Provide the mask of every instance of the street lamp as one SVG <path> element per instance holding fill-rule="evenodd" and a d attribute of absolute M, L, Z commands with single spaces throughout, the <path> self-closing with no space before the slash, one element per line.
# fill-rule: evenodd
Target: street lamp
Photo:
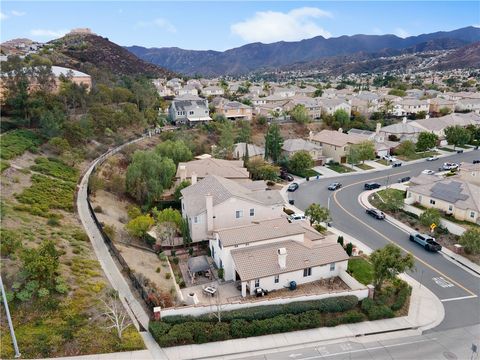
<path fill-rule="evenodd" d="M 1 274 L 0 277 L 0 283 L 1 293 L 3 300 L 4 304 L 9 327 L 13 345 L 14 346 L 15 354 L 15 358 L 19 358 L 21 355 L 18 346 L 14 330 L 13 325 L 11 318 L 7 299 L 2 279 Z"/>

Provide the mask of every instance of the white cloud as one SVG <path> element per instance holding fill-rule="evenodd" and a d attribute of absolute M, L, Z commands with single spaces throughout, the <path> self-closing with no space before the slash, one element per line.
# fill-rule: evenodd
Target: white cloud
<path fill-rule="evenodd" d="M 2 12 L 0 12 L 0 20 L 4 20 L 8 18 L 8 16 Z"/>
<path fill-rule="evenodd" d="M 476 24 L 472 25 L 472 26 L 476 28 L 480 28 L 480 24 Z"/>
<path fill-rule="evenodd" d="M 141 21 L 136 24 L 136 27 L 144 28 L 148 27 L 149 28 L 156 27 L 164 30 L 170 33 L 176 33 L 177 30 L 175 26 L 167 20 L 163 18 L 158 18 L 152 21 Z"/>
<path fill-rule="evenodd" d="M 16 11 L 18 10 L 12 10 L 11 13 L 14 16 L 22 16 L 26 15 L 26 12 Z"/>
<path fill-rule="evenodd" d="M 267 43 L 284 40 L 285 41 L 292 41 L 315 37 L 319 35 L 330 38 L 331 34 L 316 23 L 315 19 L 328 17 L 329 18 L 334 17 L 331 13 L 318 8 L 310 7 L 302 7 L 290 11 L 286 13 L 271 11 L 266 11 L 256 12 L 253 17 L 231 25 L 231 32 L 239 36 L 245 41 L 254 42 L 258 41 Z"/>
<path fill-rule="evenodd" d="M 376 35 L 382 35 L 383 33 L 383 32 L 380 28 L 376 27 L 375 26 L 372 30 L 373 34 Z"/>
<path fill-rule="evenodd" d="M 34 29 L 30 31 L 30 35 L 38 37 L 45 37 L 58 38 L 63 36 L 69 31 L 67 30 L 58 30 L 40 29 Z"/>
<path fill-rule="evenodd" d="M 395 29 L 395 35 L 399 36 L 397 37 L 405 38 L 410 36 L 410 35 L 405 29 L 401 28 L 399 28 L 399 27 Z"/>

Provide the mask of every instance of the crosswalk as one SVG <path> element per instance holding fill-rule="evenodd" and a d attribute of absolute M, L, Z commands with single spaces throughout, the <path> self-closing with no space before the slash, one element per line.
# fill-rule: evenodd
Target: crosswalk
<path fill-rule="evenodd" d="M 438 285 L 443 288 L 448 288 L 456 286 L 452 283 L 448 281 L 442 277 L 433 277 L 432 280 Z"/>

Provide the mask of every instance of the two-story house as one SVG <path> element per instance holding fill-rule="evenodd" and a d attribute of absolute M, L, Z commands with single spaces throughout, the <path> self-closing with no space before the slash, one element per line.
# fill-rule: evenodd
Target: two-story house
<path fill-rule="evenodd" d="M 173 100 L 169 108 L 169 116 L 172 122 L 176 124 L 186 124 L 193 125 L 193 124 L 206 122 L 212 120 L 209 115 L 208 100 L 199 98 L 195 100 Z"/>
<path fill-rule="evenodd" d="M 284 201 L 278 190 L 255 189 L 254 182 L 244 184 L 214 175 L 210 175 L 181 191 L 182 197 L 181 204 L 183 217 L 188 220 L 192 241 L 196 242 L 209 239 L 215 230 L 240 226 L 249 224 L 254 221 L 278 218 L 282 216 Z"/>
<path fill-rule="evenodd" d="M 215 108 L 216 113 L 224 116 L 228 119 L 233 120 L 244 120 L 251 121 L 252 119 L 253 108 L 250 106 L 244 104 L 237 101 L 223 101 L 218 103 Z"/>
<path fill-rule="evenodd" d="M 310 154 L 316 165 L 323 165 L 324 159 L 322 155 L 322 148 L 321 146 L 310 141 L 305 140 L 300 138 L 293 139 L 288 139 L 284 140 L 282 147 L 282 153 L 288 157 L 292 156 L 296 153 L 300 151 L 304 151 Z"/>
<path fill-rule="evenodd" d="M 333 115 L 336 111 L 341 109 L 348 113 L 349 117 L 351 114 L 351 106 L 348 102 L 343 99 L 333 98 L 332 99 L 326 98 L 316 98 L 321 107 L 322 114 L 324 113 L 329 115 Z"/>
<path fill-rule="evenodd" d="M 339 128 L 339 131 L 323 130 L 316 134 L 310 133 L 309 140 L 314 143 L 322 147 L 322 155 L 327 158 L 339 163 L 346 163 L 348 151 L 350 145 L 359 143 L 366 140 L 364 136 L 360 136 L 352 134 L 345 134 Z"/>

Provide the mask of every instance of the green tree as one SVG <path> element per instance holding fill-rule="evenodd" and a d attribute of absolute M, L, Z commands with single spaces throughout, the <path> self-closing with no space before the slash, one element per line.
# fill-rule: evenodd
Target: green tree
<path fill-rule="evenodd" d="M 128 102 L 133 99 L 133 93 L 129 90 L 127 88 L 121 87 L 114 87 L 112 90 L 112 101 L 118 104 L 119 103 Z"/>
<path fill-rule="evenodd" d="M 281 135 L 279 126 L 277 124 L 273 124 L 269 126 L 269 127 L 265 136 L 265 159 L 271 159 L 275 164 L 279 160 L 282 150 L 283 142 L 283 138 Z"/>
<path fill-rule="evenodd" d="M 233 123 L 230 121 L 224 121 L 219 127 L 219 138 L 218 145 L 215 149 L 215 157 L 226 159 L 231 159 L 233 151 L 234 146 L 234 142 L 235 137 Z"/>
<path fill-rule="evenodd" d="M 240 142 L 249 143 L 251 140 L 251 135 L 252 131 L 250 122 L 249 121 L 241 120 L 242 121 L 238 121 L 237 125 L 239 129 L 238 134 L 236 140 L 236 142 Z"/>
<path fill-rule="evenodd" d="M 427 112 L 425 111 L 421 111 L 417 112 L 414 116 L 415 119 L 425 119 L 427 114 Z"/>
<path fill-rule="evenodd" d="M 467 230 L 460 236 L 459 243 L 464 246 L 466 252 L 470 254 L 476 255 L 480 253 L 480 229 L 471 227 Z"/>
<path fill-rule="evenodd" d="M 409 157 L 415 154 L 416 148 L 415 144 L 411 141 L 409 140 L 405 140 L 397 147 L 395 151 L 397 154 L 402 156 Z"/>
<path fill-rule="evenodd" d="M 393 280 L 397 275 L 406 271 L 414 269 L 414 257 L 409 253 L 402 256 L 400 248 L 393 244 L 389 244 L 382 248 L 375 250 L 370 256 L 370 261 L 373 266 L 373 284 L 376 290 L 380 291 L 384 282 L 387 280 Z"/>
<path fill-rule="evenodd" d="M 253 180 L 269 180 L 274 181 L 278 178 L 279 172 L 279 167 L 269 164 L 262 159 L 253 159 L 249 160 L 247 169 L 250 173 Z"/>
<path fill-rule="evenodd" d="M 449 114 L 453 111 L 449 110 L 451 109 L 447 107 L 443 107 L 439 109 L 439 114 L 442 116 L 444 116 Z"/>
<path fill-rule="evenodd" d="M 423 152 L 436 146 L 438 140 L 438 136 L 436 134 L 428 132 L 421 132 L 418 137 L 417 143 L 416 146 L 416 150 L 419 151 Z"/>
<path fill-rule="evenodd" d="M 406 95 L 406 91 L 401 89 L 393 89 L 388 92 L 388 95 L 392 95 L 401 97 L 405 97 Z"/>
<path fill-rule="evenodd" d="M 52 138 L 61 135 L 64 122 L 65 122 L 65 114 L 57 109 L 53 111 L 46 111 L 40 118 L 40 132 L 44 137 L 48 138 Z"/>
<path fill-rule="evenodd" d="M 358 160 L 363 162 L 366 160 L 370 160 L 375 158 L 375 146 L 373 141 L 367 140 L 357 144 L 355 144 L 351 146 L 358 154 Z"/>
<path fill-rule="evenodd" d="M 147 214 L 148 215 L 141 215 L 131 220 L 127 223 L 126 228 L 129 234 L 134 237 L 139 238 L 143 238 L 150 229 L 154 224 L 155 222 L 151 215 Z"/>
<path fill-rule="evenodd" d="M 341 127 L 345 127 L 349 125 L 350 121 L 350 117 L 348 113 L 344 110 L 343 109 L 339 109 L 337 110 L 336 110 L 333 116 L 334 116 L 335 123 L 336 121 Z"/>
<path fill-rule="evenodd" d="M 179 185 L 175 188 L 174 196 L 177 201 L 179 201 L 182 195 L 181 194 L 181 190 L 182 190 L 187 187 L 191 185 L 191 182 L 188 180 L 182 180 Z"/>
<path fill-rule="evenodd" d="M 431 224 L 440 225 L 440 221 L 441 217 L 440 211 L 434 208 L 430 208 L 426 210 L 420 215 L 419 219 L 422 225 L 426 226 L 430 226 Z"/>
<path fill-rule="evenodd" d="M 383 208 L 387 211 L 390 211 L 395 212 L 403 208 L 404 204 L 403 193 L 401 193 L 392 189 L 389 189 L 382 193 L 383 204 Z"/>
<path fill-rule="evenodd" d="M 305 216 L 309 217 L 310 225 L 316 224 L 314 223 L 319 223 L 328 221 L 330 219 L 330 215 L 328 209 L 318 204 L 314 203 L 311 203 L 305 211 Z"/>
<path fill-rule="evenodd" d="M 18 236 L 14 231 L 3 228 L 0 231 L 1 242 L 0 243 L 0 253 L 3 257 L 8 256 L 16 252 L 16 250 L 20 248 L 21 246 L 21 242 Z"/>
<path fill-rule="evenodd" d="M 384 116 L 386 116 L 390 115 L 393 111 L 394 107 L 394 103 L 393 100 L 389 99 L 385 99 L 381 107 L 381 112 L 382 112 Z"/>
<path fill-rule="evenodd" d="M 146 203 L 149 207 L 154 201 L 159 201 L 165 189 L 170 187 L 176 171 L 175 163 L 169 158 L 162 157 L 154 151 L 136 151 L 133 155 L 131 164 L 128 166 L 126 176 L 126 189 L 128 193 L 141 203 Z"/>
<path fill-rule="evenodd" d="M 354 165 L 359 163 L 360 161 L 360 154 L 355 146 L 352 145 L 348 147 L 347 158 L 347 162 L 353 166 Z"/>
<path fill-rule="evenodd" d="M 190 149 L 185 143 L 184 141 L 180 140 L 172 141 L 174 140 L 167 140 L 160 143 L 156 146 L 155 151 L 158 154 L 163 157 L 170 158 L 177 166 L 179 162 L 185 162 L 189 161 L 194 157 Z"/>
<path fill-rule="evenodd" d="M 447 140 L 449 144 L 453 144 L 455 149 L 456 146 L 462 146 L 466 144 L 470 141 L 471 137 L 471 133 L 465 128 L 457 125 L 453 126 L 448 126 L 444 131 L 446 139 Z"/>
<path fill-rule="evenodd" d="M 313 167 L 314 161 L 311 156 L 307 151 L 298 151 L 289 158 L 288 163 L 288 167 L 291 173 L 302 176 L 305 172 L 307 170 Z"/>
<path fill-rule="evenodd" d="M 46 240 L 37 248 L 25 248 L 20 255 L 20 258 L 22 262 L 22 272 L 24 275 L 27 282 L 36 281 L 39 287 L 50 289 L 55 286 L 55 282 L 56 274 L 58 270 L 60 262 L 59 261 L 60 253 L 56 250 L 54 240 Z"/>
<path fill-rule="evenodd" d="M 305 124 L 311 121 L 311 119 L 306 108 L 303 104 L 298 104 L 294 106 L 294 108 L 290 111 L 290 115 L 294 121 L 301 124 Z"/>
<path fill-rule="evenodd" d="M 178 229 L 182 226 L 182 216 L 180 212 L 178 210 L 170 208 L 162 209 L 164 210 L 158 211 L 155 207 L 152 211 L 158 223 L 169 222 L 173 223 L 176 225 Z"/>

